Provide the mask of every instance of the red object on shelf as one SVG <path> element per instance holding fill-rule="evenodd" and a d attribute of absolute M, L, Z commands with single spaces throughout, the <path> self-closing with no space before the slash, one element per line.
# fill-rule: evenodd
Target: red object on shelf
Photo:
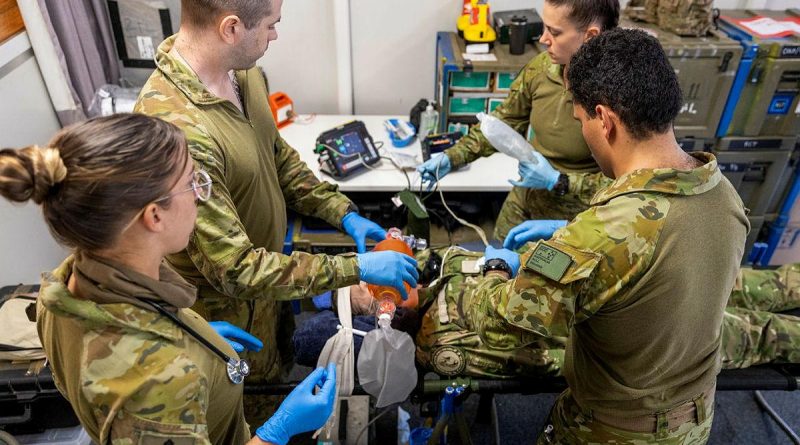
<path fill-rule="evenodd" d="M 289 96 L 282 92 L 277 92 L 269 95 L 268 102 L 278 129 L 283 128 L 292 122 L 294 116 L 293 109 L 293 103 L 289 97 Z"/>

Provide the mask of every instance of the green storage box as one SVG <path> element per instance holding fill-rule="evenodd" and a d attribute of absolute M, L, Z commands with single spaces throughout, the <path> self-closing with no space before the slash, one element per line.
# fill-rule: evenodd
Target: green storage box
<path fill-rule="evenodd" d="M 485 111 L 487 106 L 487 98 L 459 97 L 451 97 L 449 105 L 449 114 L 453 116 L 460 116 L 473 115 Z"/>
<path fill-rule="evenodd" d="M 516 73 L 498 72 L 495 76 L 495 85 L 494 90 L 498 92 L 509 92 L 512 83 L 516 77 Z"/>
<path fill-rule="evenodd" d="M 491 72 L 469 72 L 457 71 L 450 74 L 450 89 L 454 91 L 489 91 L 490 89 Z"/>
<path fill-rule="evenodd" d="M 505 98 L 489 98 L 488 101 L 487 112 L 491 113 L 496 108 L 501 104 L 504 102 Z"/>

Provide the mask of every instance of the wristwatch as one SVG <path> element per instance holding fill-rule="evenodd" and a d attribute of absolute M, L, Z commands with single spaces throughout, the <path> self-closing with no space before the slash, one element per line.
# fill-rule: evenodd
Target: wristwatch
<path fill-rule="evenodd" d="M 490 271 L 497 270 L 506 272 L 510 277 L 512 274 L 511 268 L 505 260 L 498 258 L 493 258 L 486 260 L 486 261 L 483 267 L 483 274 L 486 275 Z"/>
<path fill-rule="evenodd" d="M 557 181 L 552 190 L 553 193 L 557 196 L 564 196 L 568 192 L 569 188 L 569 177 L 565 173 L 561 173 Z"/>

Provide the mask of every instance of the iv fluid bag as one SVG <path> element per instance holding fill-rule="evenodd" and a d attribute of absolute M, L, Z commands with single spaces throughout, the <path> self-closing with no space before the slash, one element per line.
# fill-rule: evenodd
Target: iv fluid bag
<path fill-rule="evenodd" d="M 538 164 L 538 161 L 535 155 L 535 150 L 524 137 L 501 120 L 485 113 L 479 113 L 475 116 L 480 120 L 480 128 L 482 133 L 496 150 L 518 160 Z"/>

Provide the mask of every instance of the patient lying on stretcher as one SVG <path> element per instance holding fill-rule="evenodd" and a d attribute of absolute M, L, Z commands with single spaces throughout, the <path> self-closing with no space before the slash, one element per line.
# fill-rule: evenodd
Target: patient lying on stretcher
<path fill-rule="evenodd" d="M 509 378 L 521 376 L 552 376 L 561 374 L 566 338 L 535 337 L 526 339 L 527 346 L 521 348 L 497 349 L 486 345 L 502 343 L 486 336 L 513 334 L 492 328 L 493 320 L 484 318 L 474 319 L 477 311 L 470 311 L 470 290 L 483 276 L 474 264 L 484 253 L 468 251 L 454 246 L 421 251 L 417 255 L 423 285 L 413 293 L 406 304 L 398 310 L 393 326 L 415 336 L 417 348 L 416 356 L 419 365 L 443 375 L 464 375 L 492 378 Z M 742 269 L 739 274 L 723 319 L 722 368 L 732 369 L 767 363 L 800 363 L 800 317 L 776 313 L 800 308 L 800 265 L 787 265 L 775 270 Z M 335 315 L 322 313 L 299 328 L 295 335 L 298 363 L 304 360 L 316 362 L 316 355 L 339 320 Z M 373 309 L 375 302 L 365 285 L 350 288 L 355 329 L 369 330 L 374 327 Z M 319 350 L 307 340 L 315 336 L 320 337 Z M 355 338 L 358 352 L 360 339 Z"/>

